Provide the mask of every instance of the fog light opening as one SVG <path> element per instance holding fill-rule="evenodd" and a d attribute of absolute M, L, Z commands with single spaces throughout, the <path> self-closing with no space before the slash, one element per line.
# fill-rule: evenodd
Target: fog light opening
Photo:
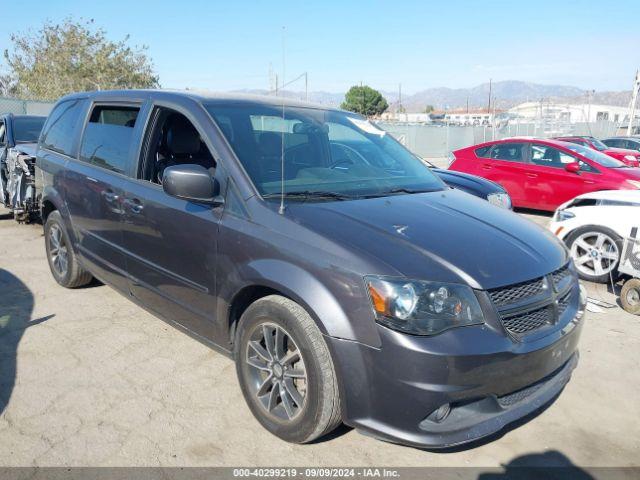
<path fill-rule="evenodd" d="M 450 404 L 446 403 L 441 406 L 436 410 L 431 413 L 427 418 L 433 422 L 440 423 L 444 421 L 448 416 L 451 410 Z"/>

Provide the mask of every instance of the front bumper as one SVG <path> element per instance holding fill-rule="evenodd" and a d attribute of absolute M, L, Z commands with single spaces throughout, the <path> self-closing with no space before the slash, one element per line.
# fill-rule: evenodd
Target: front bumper
<path fill-rule="evenodd" d="M 343 419 L 345 423 L 381 439 L 424 448 L 445 448 L 474 441 L 497 432 L 507 425 L 533 412 L 553 399 L 567 383 L 578 360 L 577 346 L 583 322 L 576 320 L 577 302 L 566 313 L 565 321 L 549 334 L 528 342 L 516 342 L 487 325 L 454 329 L 433 337 L 420 337 L 405 335 L 379 326 L 382 346 L 378 349 L 354 342 L 333 338 L 327 339 L 335 361 L 343 400 Z M 451 407 L 447 417 L 439 422 L 434 419 L 434 412 L 447 403 Z"/>

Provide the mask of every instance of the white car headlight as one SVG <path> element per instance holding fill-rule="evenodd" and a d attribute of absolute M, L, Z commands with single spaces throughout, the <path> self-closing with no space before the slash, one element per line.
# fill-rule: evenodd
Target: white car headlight
<path fill-rule="evenodd" d="M 485 323 L 484 317 L 476 296 L 471 288 L 463 285 L 373 276 L 365 276 L 365 282 L 376 317 L 377 322 L 389 328 L 405 333 L 416 335 L 433 335 L 451 328 Z"/>
<path fill-rule="evenodd" d="M 631 161 L 635 161 L 636 160 L 636 156 L 632 155 L 626 155 L 624 158 L 627 160 Z"/>
<path fill-rule="evenodd" d="M 638 189 L 640 189 L 640 181 L 632 180 L 625 180 L 634 187 Z"/>
<path fill-rule="evenodd" d="M 575 218 L 575 214 L 571 212 L 564 210 L 560 210 L 556 212 L 556 216 L 555 220 L 560 222 L 561 221 L 565 221 L 570 219 Z"/>
<path fill-rule="evenodd" d="M 503 208 L 507 209 L 511 209 L 512 205 L 510 197 L 507 193 L 494 193 L 488 195 L 487 199 L 490 204 Z"/>

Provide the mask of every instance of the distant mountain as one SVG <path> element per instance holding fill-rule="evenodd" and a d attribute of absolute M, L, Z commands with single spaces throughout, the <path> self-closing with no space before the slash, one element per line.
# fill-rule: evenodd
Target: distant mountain
<path fill-rule="evenodd" d="M 495 82 L 491 84 L 491 96 L 495 100 L 497 109 L 506 109 L 527 101 L 554 101 L 570 103 L 584 103 L 588 102 L 587 91 L 573 86 L 539 84 L 528 82 L 511 80 Z M 467 101 L 470 108 L 487 107 L 489 98 L 489 83 L 484 83 L 475 87 L 454 89 L 445 87 L 430 88 L 410 95 L 403 95 L 402 105 L 406 112 L 423 112 L 427 105 L 431 105 L 438 110 L 462 108 L 467 107 Z M 590 103 L 612 105 L 627 106 L 630 99 L 630 91 L 618 92 L 596 92 L 591 95 Z M 321 91 L 309 92 L 309 101 L 330 106 L 337 107 L 344 101 L 344 93 L 336 93 Z M 391 112 L 397 108 L 398 92 L 380 91 L 388 101 Z M 298 91 L 284 91 L 284 96 L 290 98 L 305 99 L 305 93 Z M 250 90 L 244 89 L 237 92 L 257 94 L 270 94 L 267 90 L 256 89 Z"/>
<path fill-rule="evenodd" d="M 416 93 L 403 99 L 402 104 L 407 111 L 416 112 L 423 111 L 426 105 L 431 105 L 440 110 L 466 107 L 468 101 L 469 107 L 483 107 L 488 105 L 489 99 L 489 82 L 474 87 L 454 89 L 444 87 L 427 89 Z M 508 108 L 516 104 L 528 101 L 537 101 L 542 98 L 557 97 L 576 97 L 585 93 L 578 87 L 555 85 L 544 85 L 519 81 L 501 81 L 491 84 L 491 96 L 496 102 L 497 108 Z"/>

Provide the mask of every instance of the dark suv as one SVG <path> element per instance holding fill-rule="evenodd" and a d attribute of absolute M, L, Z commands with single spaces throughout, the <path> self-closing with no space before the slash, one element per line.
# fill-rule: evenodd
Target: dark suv
<path fill-rule="evenodd" d="M 441 447 L 468 442 L 494 432 L 549 402 L 562 390 L 575 366 L 585 301 L 566 249 L 549 233 L 512 212 L 446 186 L 431 170 L 386 133 L 356 114 L 273 97 L 211 96 L 165 91 L 116 91 L 70 95 L 58 101 L 43 130 L 37 152 L 47 255 L 54 278 L 65 287 L 78 287 L 95 277 L 189 334 L 235 359 L 240 386 L 251 411 L 268 431 L 290 442 L 308 442 L 328 432 L 342 422 L 384 439 L 418 446 Z"/>

